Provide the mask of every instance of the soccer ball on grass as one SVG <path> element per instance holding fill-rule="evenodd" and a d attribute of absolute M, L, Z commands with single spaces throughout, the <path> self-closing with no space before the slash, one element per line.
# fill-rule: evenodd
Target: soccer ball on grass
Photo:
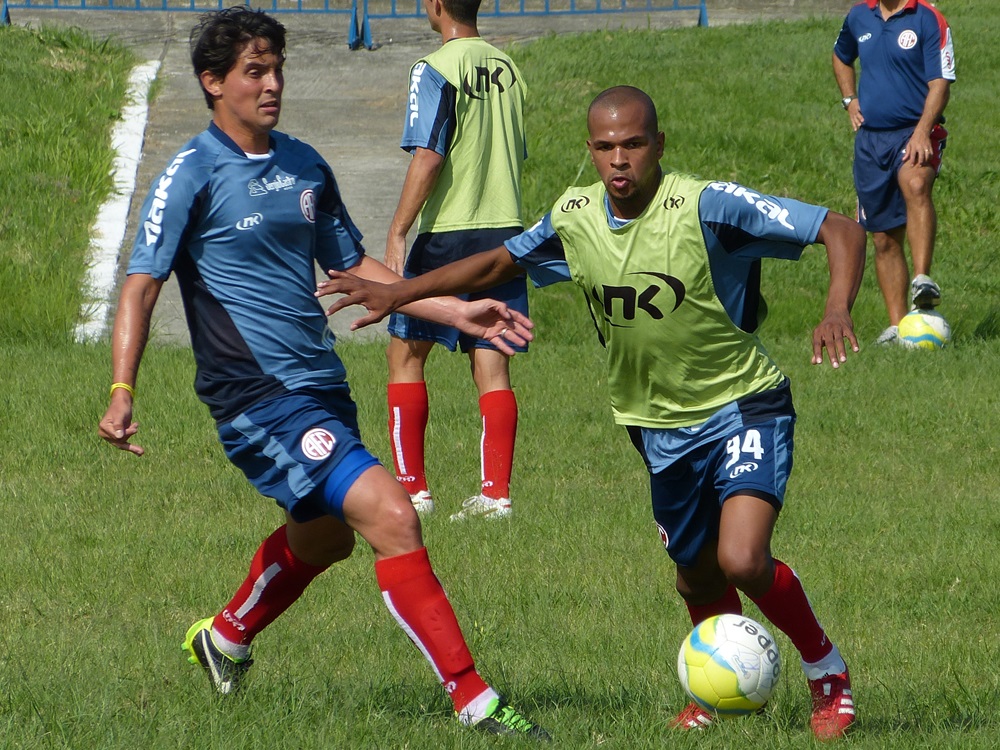
<path fill-rule="evenodd" d="M 949 343 L 951 333 L 949 324 L 941 313 L 931 310 L 913 310 L 901 319 L 898 326 L 898 335 L 903 345 L 911 348 L 938 349 L 945 347 Z"/>
<path fill-rule="evenodd" d="M 762 625 L 742 615 L 725 614 L 709 618 L 696 626 L 682 643 L 678 657 L 678 672 L 683 689 L 702 708 L 720 717 L 742 716 L 756 711 L 765 704 L 773 691 L 780 672 L 780 658 L 776 642 Z"/>

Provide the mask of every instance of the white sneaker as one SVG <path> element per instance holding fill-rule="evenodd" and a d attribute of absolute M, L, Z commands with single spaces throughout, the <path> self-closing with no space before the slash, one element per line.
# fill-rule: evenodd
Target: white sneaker
<path fill-rule="evenodd" d="M 911 283 L 911 296 L 913 309 L 930 309 L 940 304 L 941 298 L 941 293 L 939 287 L 928 275 L 920 274 L 915 277 Z"/>
<path fill-rule="evenodd" d="M 892 345 L 901 343 L 898 331 L 898 326 L 893 325 L 886 328 L 878 337 L 875 341 L 875 345 Z"/>
<path fill-rule="evenodd" d="M 431 494 L 428 490 L 421 490 L 416 493 L 410 495 L 411 503 L 420 515 L 427 515 L 434 512 L 435 506 Z"/>
<path fill-rule="evenodd" d="M 491 520 L 507 517 L 512 513 L 511 501 L 507 498 L 494 499 L 481 495 L 476 495 L 463 502 L 461 511 L 450 516 L 450 521 L 460 521 L 475 517 L 481 517 Z"/>

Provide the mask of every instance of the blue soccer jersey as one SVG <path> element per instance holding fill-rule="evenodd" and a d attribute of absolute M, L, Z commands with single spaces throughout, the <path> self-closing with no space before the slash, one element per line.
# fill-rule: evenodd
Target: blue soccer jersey
<path fill-rule="evenodd" d="M 345 270 L 358 264 L 363 256 L 361 236 L 345 209 L 330 167 L 312 147 L 282 133 L 272 132 L 270 153 L 260 157 L 248 156 L 214 124 L 185 145 L 155 182 L 140 212 L 141 220 L 127 273 L 144 273 L 160 279 L 176 274 L 185 308 L 197 369 L 195 389 L 218 422 L 233 418 L 251 404 L 284 392 L 345 381 L 346 375 L 320 302 L 315 297 L 315 262 L 323 269 Z"/>
<path fill-rule="evenodd" d="M 943 15 L 926 0 L 909 0 L 903 8 L 885 21 L 877 0 L 863 0 L 849 11 L 834 47 L 834 53 L 844 64 L 851 65 L 859 59 L 861 68 L 858 91 L 860 109 L 864 119 L 863 127 L 873 130 L 897 129 L 915 125 L 922 115 L 929 88 L 929 82 L 938 79 L 955 80 L 955 59 L 950 29 Z"/>

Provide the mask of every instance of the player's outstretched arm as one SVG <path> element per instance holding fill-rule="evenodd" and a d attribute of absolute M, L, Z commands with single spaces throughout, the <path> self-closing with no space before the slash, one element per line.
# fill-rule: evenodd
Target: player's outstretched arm
<path fill-rule="evenodd" d="M 490 269 L 492 265 L 479 258 L 497 251 L 481 253 L 412 279 L 404 281 L 382 264 L 367 256 L 349 272 L 328 271 L 331 280 L 319 282 L 316 297 L 340 293 L 344 295 L 327 309 L 328 316 L 350 305 L 363 305 L 370 312 L 351 323 L 352 330 L 377 322 L 396 309 L 413 316 L 455 327 L 475 337 L 489 340 L 507 355 L 515 354 L 510 345 L 521 346 L 533 339 L 531 319 L 501 303 L 490 299 L 466 302 L 446 294 L 486 289 L 521 273 L 502 246 L 496 257 L 506 257 L 510 270 Z M 464 280 L 467 273 L 478 274 L 469 281 Z"/>
<path fill-rule="evenodd" d="M 148 337 L 151 315 L 163 282 L 145 274 L 133 274 L 128 277 L 123 285 L 117 310 L 112 337 L 112 381 L 115 385 L 111 391 L 109 406 L 99 423 L 98 430 L 100 437 L 119 449 L 141 456 L 145 452 L 142 447 L 130 442 L 138 430 L 139 424 L 133 421 L 133 405 L 137 373 Z"/>
<path fill-rule="evenodd" d="M 859 350 L 850 313 L 859 290 L 865 265 L 866 234 L 860 224 L 845 215 L 829 211 L 819 230 L 817 241 L 826 246 L 830 276 L 830 282 L 823 320 L 813 331 L 813 364 L 822 364 L 825 350 L 832 366 L 836 368 L 847 359 L 845 340 L 849 341 L 854 352 Z"/>

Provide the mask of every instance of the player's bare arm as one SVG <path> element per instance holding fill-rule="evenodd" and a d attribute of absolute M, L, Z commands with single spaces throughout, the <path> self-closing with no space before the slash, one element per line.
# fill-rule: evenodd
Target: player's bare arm
<path fill-rule="evenodd" d="M 434 289 L 434 278 L 430 284 L 421 280 L 429 276 L 449 278 L 454 272 L 441 274 L 453 266 L 471 265 L 474 271 L 482 265 L 466 263 L 497 251 L 487 251 L 413 279 L 404 281 L 381 263 L 367 256 L 349 272 L 328 271 L 331 280 L 319 282 L 316 296 L 338 293 L 346 295 L 331 305 L 327 312 L 328 316 L 349 305 L 362 305 L 370 312 L 352 323 L 352 330 L 377 322 L 396 309 L 413 316 L 452 326 L 478 338 L 489 340 L 504 353 L 513 356 L 515 352 L 511 345 L 522 346 L 533 339 L 533 323 L 526 316 L 498 301 L 488 299 L 466 302 Z M 518 275 L 521 271 L 509 258 L 506 248 L 500 247 L 515 272 L 502 280 Z M 491 282 L 468 291 L 475 291 L 493 286 L 499 282 Z M 411 294 L 406 291 L 411 281 L 415 283 Z M 454 293 L 467 290 L 460 287 Z"/>
<path fill-rule="evenodd" d="M 389 228 L 384 261 L 385 265 L 397 274 L 402 275 L 405 257 L 406 236 L 435 185 L 444 163 L 444 156 L 431 149 L 416 148 L 406 174 L 399 201 Z"/>
<path fill-rule="evenodd" d="M 135 386 L 140 362 L 148 339 L 151 315 L 163 282 L 145 274 L 133 274 L 127 278 L 122 288 L 112 335 L 112 381 L 115 385 L 110 394 L 110 403 L 99 424 L 98 430 L 100 437 L 119 449 L 141 456 L 145 452 L 142 447 L 130 442 L 138 430 L 139 424 L 132 419 Z"/>
<path fill-rule="evenodd" d="M 856 132 L 864 122 L 857 96 L 856 72 L 854 67 L 841 61 L 836 54 L 832 54 L 833 68 L 835 78 L 843 98 L 854 97 L 846 108 L 853 128 Z"/>
<path fill-rule="evenodd" d="M 833 368 L 838 368 L 847 358 L 845 339 L 849 341 L 854 352 L 859 350 L 850 313 L 859 290 L 865 265 L 866 235 L 859 223 L 844 215 L 829 210 L 818 232 L 817 241 L 826 247 L 830 276 L 830 281 L 823 319 L 813 332 L 813 364 L 822 364 L 824 349 Z"/>
<path fill-rule="evenodd" d="M 385 316 L 409 303 L 431 297 L 486 290 L 520 275 L 524 272 L 517 266 L 503 245 L 492 250 L 479 253 L 410 279 L 401 280 L 397 277 L 368 279 L 381 284 L 370 284 L 353 269 L 354 273 L 327 271 L 331 279 L 319 282 L 316 297 L 337 293 L 345 295 L 326 310 L 329 316 L 350 305 L 363 305 L 370 313 L 355 322 L 359 328 L 382 320 Z"/>

